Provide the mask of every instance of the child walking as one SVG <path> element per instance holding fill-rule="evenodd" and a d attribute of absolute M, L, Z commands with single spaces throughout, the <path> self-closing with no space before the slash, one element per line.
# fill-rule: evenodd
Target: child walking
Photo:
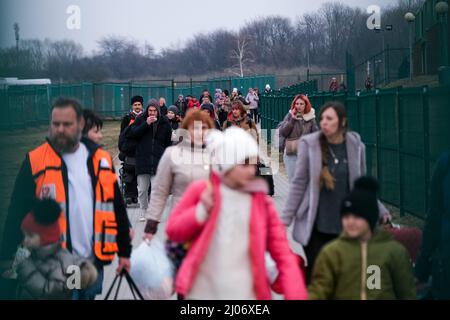
<path fill-rule="evenodd" d="M 322 249 L 315 263 L 312 276 L 312 280 L 309 290 L 310 298 L 325 300 L 333 299 L 356 300 L 370 300 L 415 299 L 415 286 L 411 263 L 407 250 L 399 243 L 395 241 L 389 233 L 376 228 L 379 215 L 376 195 L 378 187 L 377 181 L 369 177 L 362 177 L 355 181 L 355 186 L 352 192 L 343 200 L 341 208 L 341 219 L 343 232 L 339 238 L 331 242 Z"/>
<path fill-rule="evenodd" d="M 285 229 L 279 218 L 271 199 L 267 194 L 267 184 L 263 179 L 255 178 L 258 149 L 255 139 L 242 129 L 232 127 L 224 133 L 216 132 L 210 133 L 207 139 L 207 145 L 217 166 L 213 167 L 213 172 L 209 181 L 201 180 L 191 184 L 178 204 L 174 209 L 167 224 L 167 234 L 170 239 L 177 242 L 191 241 L 192 244 L 181 266 L 176 279 L 176 291 L 187 299 L 213 299 L 217 300 L 228 299 L 271 299 L 270 282 L 265 262 L 265 253 L 269 253 L 275 262 L 279 271 L 277 280 L 285 299 L 307 299 L 307 293 L 297 260 L 289 247 Z"/>

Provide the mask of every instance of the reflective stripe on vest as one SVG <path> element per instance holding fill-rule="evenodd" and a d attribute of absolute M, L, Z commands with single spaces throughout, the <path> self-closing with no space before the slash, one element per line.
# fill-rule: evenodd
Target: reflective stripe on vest
<path fill-rule="evenodd" d="M 92 157 L 94 173 L 98 178 L 96 185 L 95 192 L 94 233 L 94 243 L 93 247 L 95 256 L 101 261 L 109 262 L 113 260 L 114 256 L 118 251 L 118 247 L 116 242 L 117 230 L 117 225 L 114 210 L 114 189 L 117 177 L 113 171 L 113 164 L 109 153 L 98 148 Z M 40 199 L 47 198 L 51 198 L 59 203 L 63 213 L 59 220 L 61 232 L 61 240 L 63 248 L 67 248 L 66 194 L 62 174 L 62 160 L 49 144 L 46 142 L 29 153 L 30 164 L 33 177 L 36 185 L 35 196 Z"/>

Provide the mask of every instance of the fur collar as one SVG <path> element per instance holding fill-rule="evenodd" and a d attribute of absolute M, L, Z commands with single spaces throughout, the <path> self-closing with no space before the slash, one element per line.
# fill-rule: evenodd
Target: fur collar
<path fill-rule="evenodd" d="M 315 119 L 315 111 L 312 107 L 311 110 L 309 113 L 303 115 L 304 122 L 305 121 L 310 121 L 314 119 Z"/>

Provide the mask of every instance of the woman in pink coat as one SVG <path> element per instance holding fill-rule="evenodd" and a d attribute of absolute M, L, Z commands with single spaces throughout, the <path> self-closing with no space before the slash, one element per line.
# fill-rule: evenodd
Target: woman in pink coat
<path fill-rule="evenodd" d="M 276 284 L 286 299 L 307 299 L 307 293 L 296 256 L 290 250 L 285 231 L 270 197 L 266 196 L 267 186 L 264 180 L 255 178 L 258 150 L 258 146 L 252 137 L 241 128 L 231 128 L 224 133 L 210 133 L 207 144 L 212 153 L 213 161 L 217 166 L 208 181 L 198 181 L 191 184 L 169 218 L 166 231 L 170 239 L 177 242 L 191 242 L 191 246 L 181 266 L 176 279 L 176 292 L 188 299 L 264 300 L 271 299 L 270 283 L 265 261 L 267 251 L 277 265 L 278 273 Z"/>

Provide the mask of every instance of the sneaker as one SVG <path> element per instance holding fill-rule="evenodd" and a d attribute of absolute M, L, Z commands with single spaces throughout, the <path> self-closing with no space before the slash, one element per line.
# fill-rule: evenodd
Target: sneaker
<path fill-rule="evenodd" d="M 131 198 L 126 198 L 126 205 L 131 205 L 133 202 Z"/>
<path fill-rule="evenodd" d="M 144 214 L 145 216 L 145 210 L 140 210 L 139 219 L 140 222 L 145 222 L 146 220 Z"/>

